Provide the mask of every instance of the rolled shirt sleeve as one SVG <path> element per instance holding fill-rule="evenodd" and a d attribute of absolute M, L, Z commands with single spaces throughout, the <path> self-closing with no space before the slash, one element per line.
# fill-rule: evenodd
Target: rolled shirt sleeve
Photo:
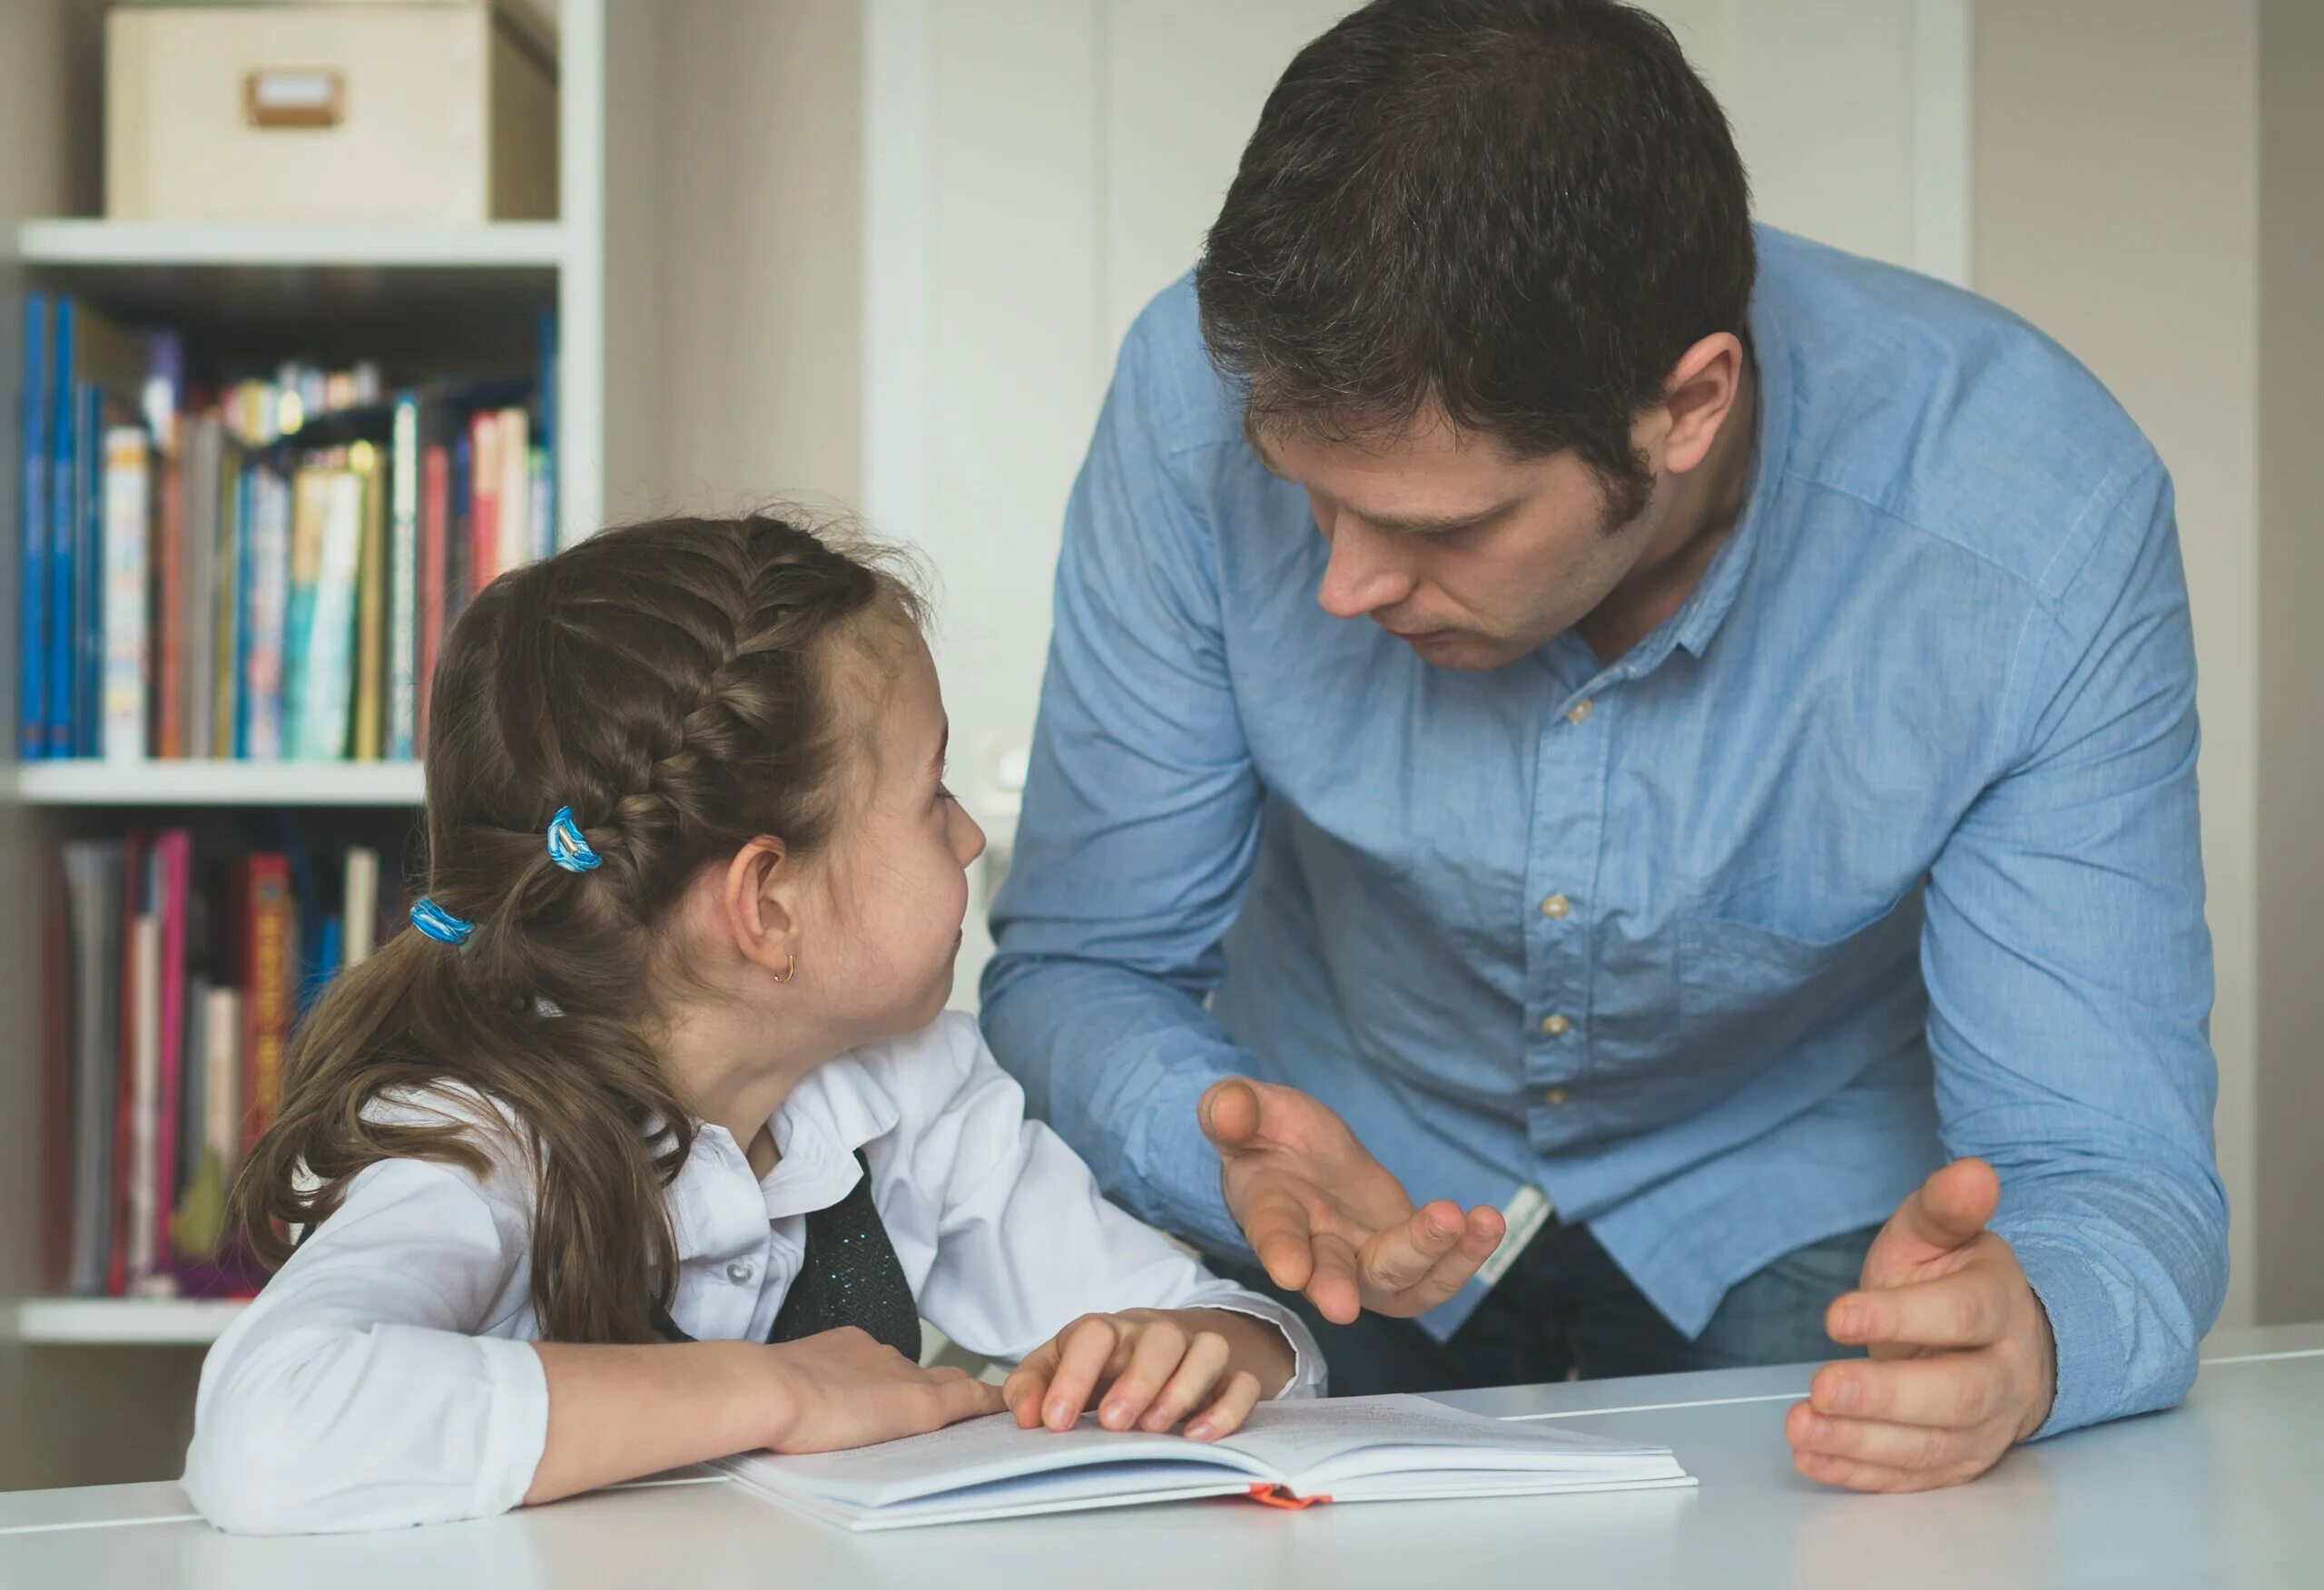
<path fill-rule="evenodd" d="M 528 1341 L 483 1335 L 525 1252 L 502 1208 L 465 1171 L 438 1163 L 391 1159 L 367 1167 L 353 1179 L 342 1207 L 317 1228 L 213 1347 L 203 1366 L 182 1486 L 196 1507 L 221 1529 L 256 1534 L 327 1532 L 443 1521 L 498 1514 L 520 1504 L 545 1450 L 548 1399 L 544 1367 Z"/>
<path fill-rule="evenodd" d="M 1994 1229 L 2009 1242 L 2050 1319 L 2057 1348 L 2057 1393 L 2043 1435 L 2174 1404 L 2193 1383 L 2198 1344 L 2220 1310 L 2225 1286 L 2227 1211 L 2211 1133 L 2217 1077 L 2207 1026 L 2213 986 L 2197 815 L 2195 668 L 2188 602 L 2168 476 L 2154 463 L 2102 488 L 2054 600 L 2028 619 L 2000 721 L 2015 738 L 2009 768 L 1968 810 L 1932 869 L 1922 954 L 1942 1133 L 1949 1153 L 1985 1156 L 2000 1173 L 2004 1197 Z"/>

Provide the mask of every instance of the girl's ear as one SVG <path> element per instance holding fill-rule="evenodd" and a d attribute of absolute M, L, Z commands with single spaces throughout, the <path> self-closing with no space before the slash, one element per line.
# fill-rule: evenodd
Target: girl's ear
<path fill-rule="evenodd" d="M 724 925 L 738 955 L 786 982 L 797 957 L 802 923 L 800 867 L 781 839 L 764 835 L 751 839 L 735 853 L 727 869 L 722 899 Z"/>

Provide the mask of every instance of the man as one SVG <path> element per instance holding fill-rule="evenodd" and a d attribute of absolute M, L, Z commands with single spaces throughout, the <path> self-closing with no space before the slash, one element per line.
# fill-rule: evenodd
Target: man
<path fill-rule="evenodd" d="M 2198 846 L 2193 657 L 2169 479 L 2149 445 L 2090 376 L 2034 330 L 1966 293 L 1749 226 L 1744 176 L 1718 108 L 1658 22 L 1610 0 L 1380 0 L 1305 49 L 1271 96 L 1197 269 L 1132 329 L 1068 515 L 1039 731 L 984 1006 L 993 1046 L 1118 1199 L 1229 1260 L 1248 1249 L 1319 1317 L 1340 1392 L 1862 1354 L 1824 1367 L 1784 1427 L 1802 1473 L 1858 1489 L 1918 1489 L 1981 1474 L 2014 1442 L 2176 1401 L 2223 1292 L 2225 1210 L 2211 1146 L 2210 957 Z"/>

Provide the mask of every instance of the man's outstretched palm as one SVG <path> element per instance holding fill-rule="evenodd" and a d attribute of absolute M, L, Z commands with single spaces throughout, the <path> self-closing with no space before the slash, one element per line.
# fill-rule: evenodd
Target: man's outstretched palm
<path fill-rule="evenodd" d="M 1225 1201 L 1262 1265 L 1277 1287 L 1303 1292 L 1328 1320 L 1353 1322 L 1361 1308 L 1403 1318 L 1422 1313 L 1457 1291 L 1496 1249 L 1506 1227 L 1499 1211 L 1482 1206 L 1463 1213 L 1456 1203 L 1441 1200 L 1417 1210 L 1403 1185 L 1365 1150 L 1334 1111 L 1297 1089 L 1236 1078 L 1215 1084 L 1199 1101 L 1201 1128 L 1220 1153 Z"/>

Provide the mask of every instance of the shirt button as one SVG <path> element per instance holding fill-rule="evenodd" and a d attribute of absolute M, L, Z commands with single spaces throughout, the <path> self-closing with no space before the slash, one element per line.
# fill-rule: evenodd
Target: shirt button
<path fill-rule="evenodd" d="M 1545 1017 L 1541 1024 L 1541 1031 L 1552 1037 L 1563 1036 L 1570 1029 L 1571 1024 L 1568 1018 L 1561 1014 L 1553 1014 Z"/>
<path fill-rule="evenodd" d="M 738 1285 L 747 1283 L 753 1279 L 754 1273 L 753 1265 L 740 1260 L 730 1262 L 726 1267 L 725 1271 L 728 1281 Z"/>
<path fill-rule="evenodd" d="M 1543 915 L 1553 919 L 1562 919 L 1569 914 L 1571 908 L 1570 900 L 1561 894 L 1555 894 L 1544 899 L 1540 908 Z"/>
<path fill-rule="evenodd" d="M 1551 1087 L 1541 1095 L 1543 1104 L 1552 1109 L 1561 1107 L 1568 1102 L 1570 1095 L 1567 1090 L 1561 1087 Z"/>
<path fill-rule="evenodd" d="M 1593 706 L 1590 699 L 1582 698 L 1571 708 L 1566 715 L 1570 723 L 1579 725 L 1590 716 Z"/>

